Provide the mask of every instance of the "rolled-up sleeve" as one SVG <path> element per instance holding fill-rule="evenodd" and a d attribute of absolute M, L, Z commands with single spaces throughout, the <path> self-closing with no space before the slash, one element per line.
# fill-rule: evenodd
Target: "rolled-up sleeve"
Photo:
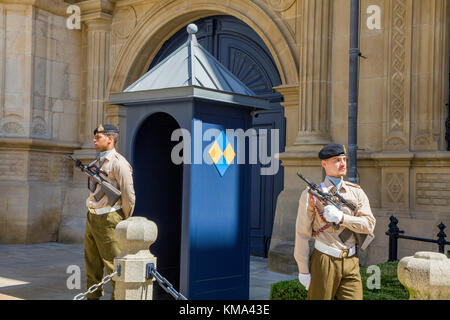
<path fill-rule="evenodd" d="M 133 183 L 132 168 L 128 162 L 124 161 L 119 161 L 116 166 L 117 174 L 117 180 L 122 196 L 121 195 L 122 207 L 122 211 L 128 219 L 132 214 L 134 210 L 135 204 L 135 192 Z"/>
<path fill-rule="evenodd" d="M 309 240 L 312 236 L 312 228 L 313 218 L 312 209 L 309 205 L 309 194 L 307 190 L 305 190 L 300 197 L 296 221 L 296 228 L 294 253 L 294 257 L 298 265 L 299 273 L 309 273 Z"/>
<path fill-rule="evenodd" d="M 372 212 L 370 205 L 369 200 L 367 196 L 361 188 L 358 193 L 358 201 L 359 205 L 355 216 L 344 214 L 343 221 L 342 225 L 355 232 L 365 234 L 373 234 L 376 222 L 376 220 Z"/>

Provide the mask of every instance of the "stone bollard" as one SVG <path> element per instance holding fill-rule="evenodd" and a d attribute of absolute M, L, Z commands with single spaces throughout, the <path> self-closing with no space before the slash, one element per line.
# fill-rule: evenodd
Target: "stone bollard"
<path fill-rule="evenodd" d="M 113 277 L 115 284 L 115 289 L 114 294 L 116 300 L 152 300 L 153 294 L 153 280 L 146 279 L 146 265 L 153 262 L 156 267 L 156 257 L 150 252 L 149 247 L 157 239 L 157 227 L 155 223 L 144 217 L 131 217 L 117 224 L 115 231 L 115 236 L 121 248 L 121 254 L 114 259 L 114 270 L 117 270 L 120 265 L 120 274 Z"/>
<path fill-rule="evenodd" d="M 443 300 L 450 299 L 450 260 L 444 254 L 432 252 L 417 252 L 413 257 L 409 256 L 400 260 L 397 270 L 399 280 L 408 290 L 410 294 L 410 300 Z"/>

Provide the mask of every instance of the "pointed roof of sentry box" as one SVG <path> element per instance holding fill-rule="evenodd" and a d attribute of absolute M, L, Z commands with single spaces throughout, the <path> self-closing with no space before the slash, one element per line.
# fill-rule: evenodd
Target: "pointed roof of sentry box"
<path fill-rule="evenodd" d="M 250 96 L 255 96 L 255 93 L 244 84 L 197 42 L 195 34 L 198 30 L 196 24 L 188 24 L 187 31 L 189 35 L 187 42 L 180 47 L 127 88 L 123 92 L 133 92 L 169 88 L 195 86 L 239 94 Z"/>

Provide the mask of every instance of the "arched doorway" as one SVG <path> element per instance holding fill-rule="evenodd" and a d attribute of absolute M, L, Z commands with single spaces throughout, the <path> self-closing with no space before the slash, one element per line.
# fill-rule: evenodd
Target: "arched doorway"
<path fill-rule="evenodd" d="M 285 131 L 284 108 L 278 103 L 284 99 L 281 94 L 272 88 L 281 85 L 281 78 L 271 53 L 263 41 L 251 27 L 235 17 L 226 15 L 217 15 L 200 19 L 193 22 L 198 26 L 197 41 L 259 97 L 266 98 L 272 102 L 272 110 L 258 112 L 258 117 L 253 118 L 252 126 L 259 134 L 259 129 L 266 130 L 270 136 L 270 129 L 279 129 L 279 153 L 283 152 L 285 145 Z M 260 175 L 261 164 L 252 165 L 251 200 L 250 208 L 251 212 L 251 254 L 266 257 L 270 246 L 270 241 L 275 213 L 277 197 L 283 188 L 283 167 L 279 166 L 279 172 L 274 175 Z M 187 39 L 185 25 L 178 32 L 165 42 L 149 66 L 149 70 L 155 66 L 183 44 Z"/>
<path fill-rule="evenodd" d="M 158 112 L 148 117 L 140 126 L 134 139 L 133 154 L 133 163 L 136 199 L 134 215 L 147 217 L 158 225 L 158 236 L 156 241 L 151 247 L 151 251 L 157 258 L 157 270 L 172 283 L 175 289 L 179 290 L 181 240 L 182 188 L 183 166 L 174 164 L 171 160 L 171 151 L 176 143 L 171 141 L 171 135 L 174 130 L 180 128 L 176 120 L 166 113 Z M 157 285 L 154 285 L 154 299 L 167 299 L 172 298 Z"/>

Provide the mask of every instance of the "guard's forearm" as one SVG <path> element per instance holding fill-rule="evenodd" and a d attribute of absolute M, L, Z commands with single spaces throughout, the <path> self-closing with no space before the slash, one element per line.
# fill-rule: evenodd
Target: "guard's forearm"
<path fill-rule="evenodd" d="M 359 233 L 367 234 L 371 234 L 373 233 L 373 229 L 370 223 L 369 222 L 367 217 L 363 216 L 362 217 L 352 216 L 345 214 L 344 213 L 342 220 L 341 225 L 351 230 L 352 231 Z"/>

